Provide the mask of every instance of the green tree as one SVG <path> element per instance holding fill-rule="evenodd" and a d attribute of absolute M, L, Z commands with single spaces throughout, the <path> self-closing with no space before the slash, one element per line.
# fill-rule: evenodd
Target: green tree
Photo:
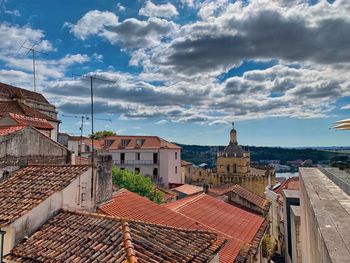
<path fill-rule="evenodd" d="M 102 139 L 109 136 L 114 136 L 118 135 L 113 131 L 110 131 L 104 130 L 103 131 L 99 131 L 95 132 L 93 137 L 95 138 L 93 139 Z M 92 138 L 92 136 L 90 133 L 89 137 Z"/>
<path fill-rule="evenodd" d="M 156 189 L 154 184 L 151 179 L 138 173 L 134 173 L 128 170 L 122 170 L 117 167 L 113 167 L 112 172 L 112 179 L 113 183 L 119 187 L 128 189 L 130 191 L 146 197 L 155 202 L 159 204 L 163 202 L 163 193 Z"/>

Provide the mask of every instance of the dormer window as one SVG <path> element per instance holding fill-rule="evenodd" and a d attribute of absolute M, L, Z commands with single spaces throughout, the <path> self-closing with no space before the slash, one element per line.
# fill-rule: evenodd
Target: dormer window
<path fill-rule="evenodd" d="M 124 148 L 125 147 L 128 145 L 129 141 L 130 140 L 124 139 L 121 140 L 121 144 Z"/>
<path fill-rule="evenodd" d="M 144 141 L 144 139 L 136 139 L 136 145 L 137 147 L 141 147 L 143 145 Z"/>
<path fill-rule="evenodd" d="M 110 147 L 114 142 L 114 140 L 105 140 L 105 144 L 104 142 L 105 146 Z"/>

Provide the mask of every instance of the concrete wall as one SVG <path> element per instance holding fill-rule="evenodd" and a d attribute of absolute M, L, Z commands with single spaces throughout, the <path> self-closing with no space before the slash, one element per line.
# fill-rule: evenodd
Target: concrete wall
<path fill-rule="evenodd" d="M 233 192 L 229 192 L 228 194 L 229 198 L 229 202 L 231 202 L 239 206 L 243 207 L 247 209 L 263 216 L 265 216 L 268 212 L 259 207 L 245 199 Z"/>
<path fill-rule="evenodd" d="M 0 136 L 0 179 L 5 170 L 9 171 L 13 171 L 30 163 L 62 164 L 67 164 L 69 161 L 70 152 L 64 147 L 52 141 L 44 135 L 36 130 L 32 129 L 31 127 L 27 127 L 16 133 L 6 136 Z"/>
<path fill-rule="evenodd" d="M 301 225 L 301 231 L 302 253 L 302 262 L 305 263 L 313 262 L 324 263 L 329 263 L 333 262 L 331 259 L 319 228 L 317 217 L 314 212 L 313 206 L 310 201 L 310 197 L 309 197 L 304 184 L 303 174 L 300 171 L 300 193 Z M 349 262 L 347 261 L 338 261 L 341 262 Z M 316 193 L 308 193 L 313 195 Z"/>
<path fill-rule="evenodd" d="M 302 263 L 301 252 L 300 230 L 300 207 L 298 206 L 291 206 L 291 228 L 292 258 L 293 258 L 292 263 Z"/>
<path fill-rule="evenodd" d="M 33 233 L 50 218 L 58 212 L 62 208 L 76 210 L 86 210 L 90 211 L 94 208 L 94 204 L 90 194 L 91 184 L 91 170 L 89 170 L 77 178 L 69 185 L 64 189 L 62 191 L 56 192 L 33 209 L 3 229 L 6 231 L 4 242 L 4 254 L 6 255 L 16 245 L 22 241 L 25 236 L 29 236 Z"/>
<path fill-rule="evenodd" d="M 69 140 L 68 138 L 68 144 L 67 148 L 78 156 L 79 151 L 79 147 L 80 141 L 74 140 Z"/>
<path fill-rule="evenodd" d="M 113 187 L 112 182 L 112 155 L 107 153 L 103 154 L 99 154 L 97 157 L 96 178 L 96 204 L 106 201 L 112 198 Z"/>

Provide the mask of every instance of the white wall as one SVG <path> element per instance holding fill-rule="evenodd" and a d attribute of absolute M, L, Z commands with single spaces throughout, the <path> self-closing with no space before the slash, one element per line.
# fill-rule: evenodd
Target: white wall
<path fill-rule="evenodd" d="M 135 168 L 139 168 L 141 174 L 153 176 L 153 169 L 158 167 L 158 176 L 163 178 L 163 182 L 166 187 L 170 183 L 174 183 L 179 184 L 184 183 L 182 179 L 181 172 L 181 149 L 134 149 L 130 150 L 126 149 L 110 150 L 114 163 L 119 167 L 127 169 L 131 171 L 135 171 Z M 153 154 L 157 152 L 159 163 L 157 164 L 153 164 Z M 125 153 L 125 164 L 120 164 L 120 157 L 121 153 Z M 136 153 L 140 153 L 140 158 L 141 162 L 137 162 Z M 146 164 L 143 164 L 142 161 L 150 161 Z M 175 159 L 175 152 L 177 152 L 177 159 Z M 177 167 L 177 173 L 175 173 L 175 167 Z"/>
<path fill-rule="evenodd" d="M 79 147 L 80 141 L 74 140 L 69 140 L 68 138 L 68 147 L 67 147 L 70 151 L 75 153 L 76 155 L 77 157 L 79 152 Z"/>
<path fill-rule="evenodd" d="M 4 243 L 4 254 L 6 255 L 16 245 L 22 241 L 25 236 L 29 236 L 33 233 L 50 218 L 62 208 L 76 210 L 86 210 L 90 211 L 95 207 L 90 193 L 91 185 L 91 169 L 81 175 L 80 178 L 76 178 L 73 182 L 64 189 L 62 191 L 56 192 L 33 209 L 3 229 L 6 231 Z M 81 194 L 85 191 L 86 193 L 86 202 L 81 202 Z"/>

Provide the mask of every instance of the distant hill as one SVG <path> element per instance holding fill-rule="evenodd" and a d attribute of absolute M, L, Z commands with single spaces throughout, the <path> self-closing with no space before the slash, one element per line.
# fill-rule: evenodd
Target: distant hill
<path fill-rule="evenodd" d="M 334 151 L 334 149 L 321 150 L 312 148 L 291 148 L 271 147 L 243 146 L 242 147 L 250 152 L 252 161 L 271 160 L 280 160 L 280 164 L 286 164 L 287 161 L 293 161 L 299 159 L 305 160 L 310 158 L 315 164 L 322 163 L 328 163 L 331 158 L 336 156 L 345 155 L 350 155 L 348 151 Z M 216 163 L 216 154 L 219 149 L 221 151 L 226 147 L 222 146 L 208 146 L 177 144 L 178 145 L 182 147 L 182 159 L 188 161 L 192 162 L 196 164 L 204 163 L 208 163 L 210 167 L 215 167 Z"/>

